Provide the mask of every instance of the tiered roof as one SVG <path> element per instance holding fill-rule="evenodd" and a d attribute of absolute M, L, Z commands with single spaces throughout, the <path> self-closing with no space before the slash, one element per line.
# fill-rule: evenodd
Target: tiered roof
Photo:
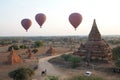
<path fill-rule="evenodd" d="M 101 35 L 97 27 L 97 25 L 95 19 L 94 19 L 91 31 L 90 31 L 87 42 L 85 44 L 81 44 L 81 45 L 77 52 L 73 53 L 75 54 L 83 56 L 88 56 L 88 54 L 92 57 L 103 58 L 107 58 L 107 60 L 109 56 L 110 58 L 112 54 L 111 49 L 107 42 L 103 39 L 102 40 Z"/>

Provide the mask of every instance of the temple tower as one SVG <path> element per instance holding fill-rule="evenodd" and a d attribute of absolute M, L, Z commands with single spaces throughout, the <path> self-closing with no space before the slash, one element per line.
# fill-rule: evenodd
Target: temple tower
<path fill-rule="evenodd" d="M 12 49 L 9 55 L 8 56 L 8 62 L 7 60 L 8 64 L 12 64 L 21 63 L 22 61 L 21 57 L 15 53 L 14 49 L 12 47 Z"/>
<path fill-rule="evenodd" d="M 94 19 L 91 31 L 90 31 L 87 42 L 84 44 L 82 43 L 78 49 L 78 51 L 74 52 L 75 55 L 84 56 L 82 57 L 87 57 L 88 59 L 88 57 L 92 59 L 94 58 L 103 59 L 110 61 L 112 57 L 112 52 L 110 47 L 105 40 L 101 38 L 101 35 L 97 27 L 97 25 L 95 19 Z"/>

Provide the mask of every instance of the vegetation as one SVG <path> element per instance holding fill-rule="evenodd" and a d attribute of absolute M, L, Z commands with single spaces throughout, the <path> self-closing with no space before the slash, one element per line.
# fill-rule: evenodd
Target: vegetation
<path fill-rule="evenodd" d="M 120 44 L 120 40 L 119 40 L 113 39 L 115 40 L 108 40 L 107 42 L 113 45 L 115 45 Z"/>
<path fill-rule="evenodd" d="M 117 60 L 115 63 L 116 67 L 119 68 L 120 68 L 120 60 Z"/>
<path fill-rule="evenodd" d="M 103 78 L 94 76 L 76 76 L 69 79 L 70 80 L 105 80 Z"/>
<path fill-rule="evenodd" d="M 59 77 L 55 76 L 49 76 L 44 80 L 59 80 Z"/>
<path fill-rule="evenodd" d="M 106 80 L 102 78 L 103 77 L 91 76 L 81 76 L 77 75 L 79 76 L 74 76 L 63 80 Z M 48 77 L 44 79 L 46 80 L 60 80 L 59 77 L 55 76 L 48 76 Z"/>
<path fill-rule="evenodd" d="M 118 46 L 112 49 L 113 57 L 116 61 L 117 60 L 120 59 L 120 46 Z"/>
<path fill-rule="evenodd" d="M 32 51 L 34 54 L 38 52 L 38 49 L 34 48 L 36 49 L 33 49 Z"/>
<path fill-rule="evenodd" d="M 8 76 L 11 78 L 13 78 L 13 80 L 31 80 L 29 79 L 33 76 L 31 75 L 34 75 L 34 71 L 28 68 L 19 68 L 16 70 L 12 71 L 8 73 Z"/>
<path fill-rule="evenodd" d="M 37 48 L 43 46 L 43 42 L 41 41 L 37 41 L 34 43 L 34 47 Z"/>
<path fill-rule="evenodd" d="M 66 61 L 70 61 L 68 60 L 73 56 L 69 54 L 64 54 L 60 56 Z"/>
<path fill-rule="evenodd" d="M 8 39 L 2 39 L 4 40 L 0 40 L 0 45 L 3 45 L 1 46 L 12 44 L 12 41 Z"/>
<path fill-rule="evenodd" d="M 9 47 L 8 50 L 9 51 L 13 50 L 11 49 L 13 48 L 15 50 L 19 50 L 19 46 L 17 45 L 13 45 Z"/>
<path fill-rule="evenodd" d="M 22 49 L 26 49 L 27 48 L 26 45 L 20 45 L 21 50 Z"/>
<path fill-rule="evenodd" d="M 70 54 L 64 54 L 60 56 L 66 61 L 70 62 L 71 63 L 71 67 L 74 68 L 78 67 L 80 62 L 81 62 L 81 58 L 79 56 L 75 56 Z"/>
<path fill-rule="evenodd" d="M 72 62 L 71 67 L 74 68 L 78 67 L 81 60 L 80 57 L 76 56 L 72 56 L 70 59 L 71 64 Z"/>

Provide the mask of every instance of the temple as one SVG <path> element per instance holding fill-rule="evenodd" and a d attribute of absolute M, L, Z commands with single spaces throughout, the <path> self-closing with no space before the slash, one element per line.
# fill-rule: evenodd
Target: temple
<path fill-rule="evenodd" d="M 12 50 L 8 56 L 8 64 L 12 64 L 11 65 L 13 64 L 20 63 L 22 62 L 21 56 L 17 55 L 13 49 L 12 47 Z"/>
<path fill-rule="evenodd" d="M 58 52 L 51 46 L 50 47 L 46 52 L 45 54 L 48 55 L 54 55 Z"/>
<path fill-rule="evenodd" d="M 112 51 L 110 47 L 107 42 L 103 39 L 102 40 L 101 35 L 97 27 L 97 25 L 95 19 L 94 20 L 92 27 L 92 28 L 89 34 L 88 39 L 86 42 L 87 43 L 82 44 L 84 43 L 81 43 L 80 46 L 77 51 L 72 54 L 77 55 L 78 55 L 83 57 L 93 59 L 97 59 L 95 58 L 109 61 L 111 61 L 112 57 Z"/>
<path fill-rule="evenodd" d="M 34 59 L 34 55 L 31 50 L 30 47 L 28 48 L 26 53 L 28 53 L 28 58 L 30 59 Z"/>

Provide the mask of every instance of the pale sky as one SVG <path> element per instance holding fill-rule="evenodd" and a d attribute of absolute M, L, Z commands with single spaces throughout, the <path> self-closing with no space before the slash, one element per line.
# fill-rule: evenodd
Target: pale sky
<path fill-rule="evenodd" d="M 75 35 L 88 35 L 91 29 L 93 23 L 93 19 L 95 18 L 99 30 L 102 35 L 120 35 L 120 0 L 0 0 L 0 36 L 49 36 Z M 78 27 L 76 31 L 75 31 L 73 27 L 69 22 L 68 18 L 71 13 L 74 13 L 72 12 L 76 12 L 81 14 L 83 18 L 82 22 Z M 46 20 L 41 29 L 35 20 L 35 15 L 39 13 L 43 13 L 45 14 L 47 19 Z M 21 24 L 21 20 L 25 18 L 28 18 L 32 20 L 32 25 L 29 29 L 27 33 Z"/>

